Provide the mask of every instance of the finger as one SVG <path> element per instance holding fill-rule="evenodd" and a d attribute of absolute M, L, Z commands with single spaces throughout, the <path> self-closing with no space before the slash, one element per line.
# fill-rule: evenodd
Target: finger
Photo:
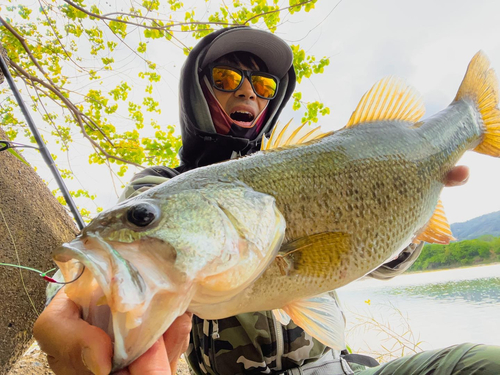
<path fill-rule="evenodd" d="M 171 375 L 170 367 L 166 349 L 162 338 L 160 338 L 150 349 L 128 366 L 128 372 L 118 373 L 119 374 L 142 375 Z"/>
<path fill-rule="evenodd" d="M 469 178 L 469 167 L 465 166 L 455 166 L 447 175 L 445 181 L 445 186 L 450 187 L 455 186 L 459 186 L 465 184 Z"/>
<path fill-rule="evenodd" d="M 164 334 L 163 338 L 165 346 L 169 359 L 172 373 L 176 372 L 178 361 L 181 355 L 187 350 L 189 343 L 189 336 L 192 326 L 192 313 L 187 313 L 186 313 L 178 317 Z"/>
<path fill-rule="evenodd" d="M 33 330 L 33 334 L 43 352 L 47 353 L 50 364 L 56 374 L 85 374 L 91 371 L 95 374 L 108 374 L 111 370 L 112 348 L 111 340 L 107 334 L 99 328 L 90 325 L 81 318 L 78 306 L 67 297 L 62 290 L 54 298 L 36 321 Z"/>

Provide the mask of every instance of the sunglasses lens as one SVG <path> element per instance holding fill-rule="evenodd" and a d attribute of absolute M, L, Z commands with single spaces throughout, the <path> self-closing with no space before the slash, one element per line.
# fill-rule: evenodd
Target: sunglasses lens
<path fill-rule="evenodd" d="M 220 90 L 230 91 L 235 90 L 239 85 L 242 79 L 241 74 L 236 71 L 229 68 L 221 67 L 214 67 L 212 70 L 212 76 L 215 87 Z"/>
<path fill-rule="evenodd" d="M 277 87 L 277 81 L 273 78 L 254 74 L 252 77 L 252 84 L 256 93 L 262 97 L 270 99 L 274 97 L 276 93 Z"/>

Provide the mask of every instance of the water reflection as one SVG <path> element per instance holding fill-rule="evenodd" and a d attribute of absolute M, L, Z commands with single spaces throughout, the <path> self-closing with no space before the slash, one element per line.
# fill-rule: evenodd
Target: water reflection
<path fill-rule="evenodd" d="M 483 279 L 452 281 L 444 283 L 436 283 L 420 285 L 415 285 L 393 288 L 385 290 L 385 294 L 396 296 L 405 296 L 426 299 L 443 300 L 441 301 L 448 303 L 450 299 L 456 302 L 460 300 L 466 302 L 481 305 L 483 304 L 500 303 L 500 278 L 486 278 Z"/>
<path fill-rule="evenodd" d="M 396 309 L 408 317 L 411 329 L 424 342 L 423 349 L 434 349 L 465 342 L 481 343 L 499 345 L 500 324 L 496 324 L 500 315 L 500 264 L 486 266 L 402 275 L 391 280 L 383 281 L 367 278 L 350 284 L 338 290 L 341 302 L 346 312 L 348 330 L 356 325 L 356 314 L 373 317 L 380 322 L 389 322 L 391 326 L 399 324 L 391 319 Z M 375 334 L 365 332 L 351 335 L 349 341 L 356 348 L 370 347 L 379 347 L 382 339 Z"/>

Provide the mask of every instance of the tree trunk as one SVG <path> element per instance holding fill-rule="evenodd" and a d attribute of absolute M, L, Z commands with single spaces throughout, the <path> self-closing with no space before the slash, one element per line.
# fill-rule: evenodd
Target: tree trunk
<path fill-rule="evenodd" d="M 51 257 L 51 250 L 65 242 L 74 238 L 78 231 L 74 223 L 65 210 L 53 196 L 45 184 L 32 168 L 24 164 L 8 151 L 2 151 L 0 155 L 0 262 L 5 263 L 19 264 L 45 271 L 54 267 Z M 0 266 L 0 294 L 2 310 L 0 317 L 0 374 L 6 374 L 12 365 L 26 349 L 32 335 L 33 323 L 44 307 L 46 282 L 34 272 L 15 269 L 10 267 Z M 7 139 L 4 132 L 0 129 L 0 139 Z"/>

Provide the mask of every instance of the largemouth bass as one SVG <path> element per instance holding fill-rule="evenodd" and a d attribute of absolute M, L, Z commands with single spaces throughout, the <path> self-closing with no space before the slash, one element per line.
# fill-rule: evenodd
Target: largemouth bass
<path fill-rule="evenodd" d="M 452 238 L 439 199 L 445 177 L 467 149 L 500 157 L 500 117 L 497 81 L 486 57 L 480 51 L 472 60 L 455 99 L 445 110 L 422 122 L 424 107 L 417 94 L 400 80 L 391 78 L 381 80 L 364 96 L 345 128 L 304 144 L 287 146 L 187 172 L 122 203 L 96 217 L 75 240 L 54 251 L 53 256 L 66 281 L 72 281 L 85 266 L 82 276 L 64 288 L 67 295 L 82 308 L 84 319 L 108 332 L 114 342 L 114 369 L 124 367 L 146 351 L 170 325 L 176 317 L 188 310 L 205 319 L 219 319 L 250 311 L 275 310 L 280 321 L 291 319 L 318 340 L 337 349 L 343 348 L 343 321 L 332 301 L 323 295 L 369 273 L 414 241 L 446 243 Z"/>

